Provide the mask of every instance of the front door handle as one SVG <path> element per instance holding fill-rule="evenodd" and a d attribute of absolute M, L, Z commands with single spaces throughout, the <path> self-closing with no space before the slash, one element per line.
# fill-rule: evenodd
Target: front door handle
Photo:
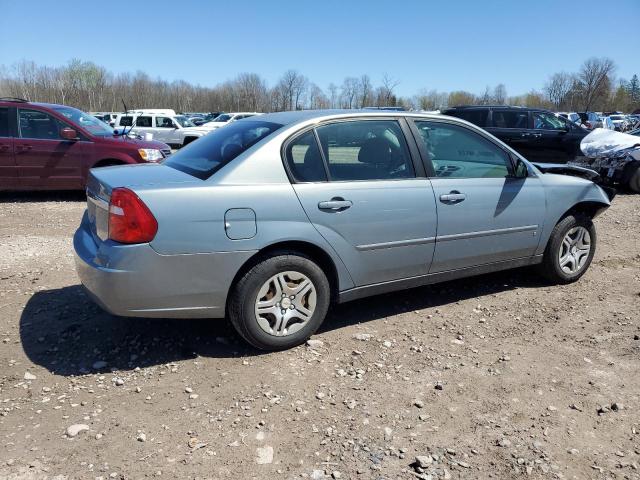
<path fill-rule="evenodd" d="M 32 150 L 33 147 L 30 145 L 17 145 L 16 148 L 19 151 L 25 151 Z"/>
<path fill-rule="evenodd" d="M 440 195 L 439 199 L 443 203 L 450 204 L 454 204 L 459 203 L 465 200 L 467 196 L 463 193 L 459 193 L 461 192 L 454 190 L 447 194 Z"/>
<path fill-rule="evenodd" d="M 353 205 L 352 201 L 343 199 L 342 197 L 335 197 L 328 201 L 322 201 L 318 203 L 318 207 L 320 210 L 341 211 L 345 210 L 349 208 Z"/>

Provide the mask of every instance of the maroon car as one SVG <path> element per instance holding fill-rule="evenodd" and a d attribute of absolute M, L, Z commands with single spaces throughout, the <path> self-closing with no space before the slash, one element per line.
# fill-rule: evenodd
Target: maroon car
<path fill-rule="evenodd" d="M 74 108 L 61 105 L 29 102 L 20 99 L 0 98 L 0 190 L 69 190 L 84 189 L 89 169 L 95 167 L 160 161 L 172 153 L 166 144 L 155 141 L 144 141 L 115 134 L 112 128 L 88 114 Z"/>

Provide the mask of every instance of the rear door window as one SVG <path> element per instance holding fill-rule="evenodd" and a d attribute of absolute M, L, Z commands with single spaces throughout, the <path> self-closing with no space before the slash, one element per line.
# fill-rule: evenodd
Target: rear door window
<path fill-rule="evenodd" d="M 133 121 L 133 117 L 131 116 L 123 116 L 120 118 L 119 125 L 122 126 L 132 126 Z"/>
<path fill-rule="evenodd" d="M 394 120 L 365 120 L 340 122 L 318 127 L 317 131 L 329 172 L 331 181 L 385 180 L 415 177 L 411 156 L 399 123 Z"/>
<path fill-rule="evenodd" d="M 152 117 L 150 116 L 138 116 L 135 125 L 137 127 L 152 127 Z"/>
<path fill-rule="evenodd" d="M 499 128 L 522 129 L 528 129 L 528 111 L 512 110 L 505 110 L 497 109 L 492 111 L 492 123 L 493 127 Z"/>
<path fill-rule="evenodd" d="M 296 181 L 301 182 L 327 182 L 327 177 L 324 164 L 320 150 L 318 146 L 314 132 L 311 130 L 296 138 L 288 144 L 286 153 L 289 169 Z"/>
<path fill-rule="evenodd" d="M 9 137 L 11 136 L 9 128 L 9 117 L 8 108 L 0 108 L 0 137 Z"/>
<path fill-rule="evenodd" d="M 470 109 L 460 111 L 456 116 L 476 125 L 482 127 L 487 127 L 488 115 L 489 109 Z"/>

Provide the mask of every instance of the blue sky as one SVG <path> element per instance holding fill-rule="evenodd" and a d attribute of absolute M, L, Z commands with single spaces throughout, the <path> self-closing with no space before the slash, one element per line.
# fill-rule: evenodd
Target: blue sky
<path fill-rule="evenodd" d="M 401 0 L 241 1 L 172 0 L 134 1 L 0 0 L 0 65 L 10 65 L 24 58 L 56 67 L 75 57 L 93 61 L 116 73 L 139 70 L 169 80 L 181 79 L 210 87 L 243 72 L 259 72 L 272 86 L 286 69 L 296 69 L 325 89 L 331 81 L 340 86 L 344 77 L 367 73 L 377 85 L 385 72 L 401 82 L 395 91 L 408 96 L 423 88 L 450 91 L 460 89 L 481 93 L 487 85 L 505 84 L 510 96 L 541 88 L 550 74 L 559 71 L 576 71 L 589 56 L 608 56 L 618 65 L 617 77 L 629 78 L 640 71 L 637 30 L 640 19 L 640 0 L 618 0 L 611 2 L 584 0 L 577 2 L 544 0 L 522 1 L 405 1 Z"/>

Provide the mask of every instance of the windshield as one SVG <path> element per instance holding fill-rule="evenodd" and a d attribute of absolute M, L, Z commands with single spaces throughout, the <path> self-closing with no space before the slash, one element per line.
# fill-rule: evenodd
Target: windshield
<path fill-rule="evenodd" d="M 613 120 L 623 120 L 623 117 L 620 115 L 612 115 L 609 117 Z"/>
<path fill-rule="evenodd" d="M 110 136 L 114 135 L 114 130 L 107 124 L 91 115 L 77 109 L 70 107 L 63 106 L 59 107 L 53 107 L 54 110 L 62 115 L 72 123 L 83 128 L 91 133 L 91 134 L 99 136 Z"/>
<path fill-rule="evenodd" d="M 251 147 L 283 126 L 272 122 L 250 121 L 243 121 L 241 122 L 234 122 L 223 128 L 218 129 L 181 149 L 166 160 L 164 164 L 171 167 L 204 180 L 208 178 L 223 166 Z"/>
<path fill-rule="evenodd" d="M 190 120 L 183 116 L 179 115 L 180 116 L 175 116 L 174 118 L 179 124 L 180 125 L 185 128 L 188 127 L 195 127 L 195 123 L 194 125 Z"/>
<path fill-rule="evenodd" d="M 231 115 L 227 114 L 222 114 L 214 119 L 215 122 L 228 122 L 232 117 Z"/>

